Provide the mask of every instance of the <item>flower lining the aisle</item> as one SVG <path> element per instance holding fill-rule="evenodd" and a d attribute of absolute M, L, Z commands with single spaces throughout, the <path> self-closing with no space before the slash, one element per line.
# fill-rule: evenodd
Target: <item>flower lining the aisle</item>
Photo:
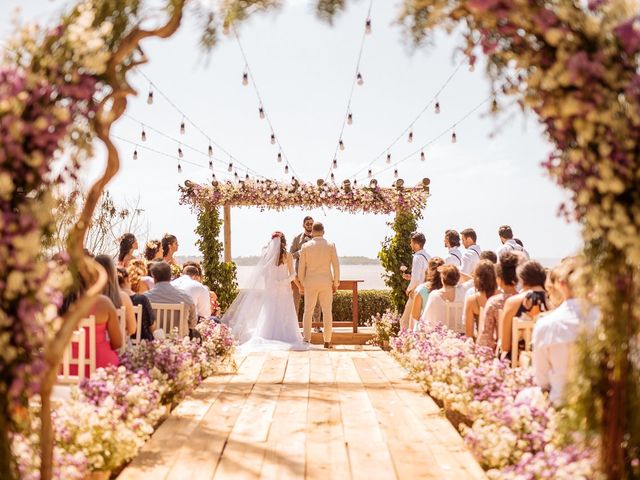
<path fill-rule="evenodd" d="M 403 332 L 391 341 L 392 355 L 433 398 L 442 403 L 446 412 L 463 420 L 458 427 L 468 446 L 490 477 L 495 479 L 582 478 L 594 478 L 596 474 L 593 453 L 586 448 L 565 445 L 557 427 L 559 415 L 545 396 L 532 389 L 534 384 L 530 369 L 511 368 L 507 362 L 496 359 L 488 348 L 477 346 L 474 342 L 450 330 L 441 324 L 431 325 L 422 324 L 419 332 Z M 580 472 L 582 477 L 571 476 Z"/>
<path fill-rule="evenodd" d="M 144 341 L 128 349 L 122 356 L 121 365 L 97 369 L 90 379 L 83 380 L 77 389 L 73 389 L 69 400 L 65 400 L 52 412 L 56 441 L 54 460 L 54 478 L 61 480 L 83 479 L 89 471 L 114 471 L 136 456 L 170 406 L 175 404 L 192 392 L 204 378 L 213 374 L 226 364 L 234 366 L 233 357 L 235 343 L 228 327 L 208 321 L 197 325 L 202 337 L 201 341 L 181 338 L 174 334 L 162 340 Z M 39 479 L 39 455 L 34 454 L 37 450 L 37 434 L 33 433 L 33 439 L 17 434 L 12 436 L 12 448 L 18 460 L 21 478 Z M 37 412 L 32 412 L 33 422 L 38 423 Z M 35 426 L 31 432 L 39 431 Z"/>
<path fill-rule="evenodd" d="M 280 211 L 290 208 L 314 209 L 324 207 L 336 208 L 341 211 L 350 213 L 361 212 L 377 214 L 392 214 L 399 210 L 410 211 L 420 211 L 425 208 L 429 194 L 429 180 L 425 178 L 419 186 L 407 188 L 382 188 L 375 183 L 371 186 L 338 185 L 320 182 L 316 185 L 309 183 L 265 181 L 229 182 L 214 182 L 210 185 L 201 185 L 187 181 L 184 186 L 179 187 L 181 203 L 190 205 L 197 210 L 211 209 L 226 205 L 238 207 L 257 207 L 263 210 L 269 209 Z"/>

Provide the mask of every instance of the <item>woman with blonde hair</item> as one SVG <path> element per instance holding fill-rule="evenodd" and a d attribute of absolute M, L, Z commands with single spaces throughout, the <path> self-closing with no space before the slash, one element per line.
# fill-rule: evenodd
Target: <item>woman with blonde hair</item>
<path fill-rule="evenodd" d="M 137 259 L 130 261 L 127 271 L 131 286 L 132 291 L 138 294 L 142 294 L 154 287 L 154 281 L 148 274 L 147 264 L 144 261 Z"/>

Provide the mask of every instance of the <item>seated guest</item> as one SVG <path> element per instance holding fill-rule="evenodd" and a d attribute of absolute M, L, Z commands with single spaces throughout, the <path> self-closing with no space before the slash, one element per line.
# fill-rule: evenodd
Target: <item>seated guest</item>
<path fill-rule="evenodd" d="M 117 351 L 124 345 L 116 309 L 108 296 L 102 294 L 97 296 L 87 315 L 95 317 L 95 338 L 96 368 L 107 367 L 111 365 L 118 366 L 119 362 Z M 86 288 L 81 279 L 79 287 L 65 298 L 59 315 L 66 313 L 73 304 L 85 294 Z M 85 358 L 89 360 L 90 342 L 89 327 L 85 327 Z M 78 375 L 77 365 L 70 365 L 70 375 Z M 74 344 L 72 350 L 72 358 L 78 358 L 78 346 Z M 85 376 L 90 377 L 90 365 L 85 366 Z"/>
<path fill-rule="evenodd" d="M 201 283 L 201 275 L 197 267 L 193 265 L 188 265 L 183 268 L 182 275 L 178 278 L 172 281 L 171 285 L 180 289 L 189 294 L 196 306 L 196 312 L 198 319 L 209 319 L 211 316 L 211 300 L 208 288 Z"/>
<path fill-rule="evenodd" d="M 427 323 L 435 324 L 437 322 L 444 322 L 446 317 L 446 302 L 462 302 L 464 298 L 464 290 L 462 286 L 458 285 L 460 274 L 457 268 L 452 265 L 444 265 L 437 270 L 439 270 L 443 286 L 442 288 L 430 292 L 422 318 Z"/>
<path fill-rule="evenodd" d="M 484 307 L 489 299 L 497 293 L 497 282 L 494 264 L 487 260 L 482 260 L 477 266 L 473 274 L 474 278 L 475 293 L 465 298 L 465 305 L 463 315 L 464 316 L 465 330 L 467 337 L 476 338 L 475 332 L 479 327 L 478 323 L 480 315 L 480 310 Z"/>
<path fill-rule="evenodd" d="M 147 242 L 145 247 L 144 256 L 147 262 L 150 262 L 154 260 L 162 260 L 163 252 L 161 242 L 158 240 L 151 240 Z"/>
<path fill-rule="evenodd" d="M 141 340 L 154 340 L 153 333 L 155 329 L 155 314 L 147 297 L 141 294 L 136 293 L 132 290 L 130 281 L 128 271 L 122 267 L 118 267 L 117 271 L 118 277 L 118 282 L 121 289 L 124 292 L 129 296 L 134 306 L 142 305 L 141 332 Z M 131 335 L 132 340 L 136 338 L 137 331 Z"/>
<path fill-rule="evenodd" d="M 153 278 L 148 275 L 148 268 L 146 263 L 143 260 L 135 259 L 129 262 L 127 269 L 132 290 L 136 293 L 142 294 L 154 287 L 154 284 Z"/>
<path fill-rule="evenodd" d="M 151 273 L 154 279 L 155 284 L 154 288 L 144 294 L 148 298 L 151 303 L 168 304 L 175 304 L 184 303 L 186 309 L 185 313 L 190 332 L 190 336 L 195 336 L 196 316 L 196 310 L 195 305 L 190 295 L 179 289 L 171 285 L 171 266 L 165 261 L 151 263 Z M 174 324 L 172 328 L 179 326 Z"/>
<path fill-rule="evenodd" d="M 125 331 L 128 336 L 136 332 L 136 325 L 135 316 L 133 310 L 133 304 L 129 296 L 120 289 L 118 283 L 116 269 L 113 261 L 111 257 L 107 255 L 102 254 L 96 256 L 95 259 L 106 271 L 108 279 L 103 291 L 103 293 L 109 297 L 117 309 L 124 307 L 125 319 Z"/>
<path fill-rule="evenodd" d="M 476 244 L 477 240 L 477 234 L 471 227 L 460 231 L 463 247 L 464 245 L 465 250 L 462 256 L 462 261 L 461 272 L 470 275 L 475 271 L 475 268 L 480 261 L 482 252 L 480 247 Z"/>
<path fill-rule="evenodd" d="M 516 271 L 520 257 L 516 254 L 512 252 L 508 252 L 500 256 L 500 262 L 495 266 L 497 285 L 499 288 L 500 292 L 488 299 L 485 306 L 484 319 L 484 325 L 478 336 L 477 344 L 495 350 L 498 337 L 498 325 L 500 313 L 504 306 L 505 300 L 517 293 L 516 288 L 518 281 Z"/>
<path fill-rule="evenodd" d="M 544 288 L 546 277 L 546 272 L 544 268 L 541 264 L 535 261 L 527 261 L 518 269 L 518 276 L 522 287 L 520 292 L 506 300 L 501 320 L 503 328 L 503 336 L 501 340 L 501 349 L 503 358 L 511 358 L 512 326 L 513 319 L 525 315 L 534 320 L 540 313 L 548 311 L 546 292 Z"/>
<path fill-rule="evenodd" d="M 488 250 L 481 252 L 480 259 L 481 260 L 487 260 L 491 261 L 494 265 L 498 263 L 498 259 L 496 253 L 492 251 Z"/>
<path fill-rule="evenodd" d="M 558 276 L 563 266 L 565 260 L 564 258 L 561 264 L 551 269 L 547 269 L 547 279 L 545 285 L 545 290 L 547 291 L 548 303 L 549 309 L 552 310 L 558 307 L 564 300 L 562 292 L 558 287 Z"/>
<path fill-rule="evenodd" d="M 441 289 L 443 286 L 438 268 L 444 265 L 444 260 L 438 257 L 434 257 L 429 260 L 426 275 L 426 282 L 418 286 L 415 291 L 415 295 L 413 303 L 411 315 L 410 330 L 416 330 L 417 323 L 424 313 L 430 291 Z"/>
<path fill-rule="evenodd" d="M 520 252 L 527 260 L 530 258 L 528 253 L 521 244 L 522 242 L 519 243 L 515 241 L 513 237 L 513 233 L 511 227 L 507 225 L 504 225 L 500 227 L 498 232 L 500 240 L 503 245 L 500 248 L 497 253 L 498 257 L 502 254 L 511 251 Z"/>
<path fill-rule="evenodd" d="M 533 330 L 533 365 L 535 382 L 544 391 L 548 391 L 550 400 L 557 406 L 561 406 L 564 402 L 565 388 L 574 371 L 576 341 L 580 333 L 591 330 L 595 323 L 596 317 L 594 309 L 590 309 L 574 296 L 572 285 L 578 262 L 576 258 L 569 258 L 563 262 L 557 274 L 556 286 L 561 293 L 564 300 L 557 309 L 540 317 Z"/>
<path fill-rule="evenodd" d="M 117 266 L 120 267 L 126 268 L 131 260 L 134 258 L 134 253 L 138 248 L 138 243 L 136 237 L 131 233 L 125 233 L 120 240 L 119 248 L 118 261 Z"/>
<path fill-rule="evenodd" d="M 444 240 L 444 245 L 448 250 L 448 255 L 445 259 L 445 264 L 450 265 L 455 265 L 459 270 L 462 266 L 462 254 L 459 248 L 460 246 L 460 236 L 458 232 L 454 230 L 446 230 Z"/>

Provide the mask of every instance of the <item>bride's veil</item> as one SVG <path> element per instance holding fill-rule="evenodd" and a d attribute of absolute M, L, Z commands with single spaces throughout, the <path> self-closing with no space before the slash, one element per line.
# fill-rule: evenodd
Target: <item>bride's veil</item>
<path fill-rule="evenodd" d="M 230 327 L 234 336 L 240 344 L 246 343 L 253 337 L 258 327 L 260 314 L 265 298 L 265 279 L 269 270 L 275 268 L 280 254 L 281 246 L 281 238 L 276 235 L 263 250 L 263 254 L 258 263 L 254 268 L 245 286 L 220 320 Z"/>

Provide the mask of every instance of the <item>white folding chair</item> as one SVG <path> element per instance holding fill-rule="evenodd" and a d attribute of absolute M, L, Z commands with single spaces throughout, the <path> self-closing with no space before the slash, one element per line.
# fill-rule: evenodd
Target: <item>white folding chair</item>
<path fill-rule="evenodd" d="M 123 351 L 127 345 L 126 322 L 126 310 L 124 305 L 117 310 L 118 320 L 118 324 L 119 324 L 122 341 L 122 348 L 119 350 Z"/>
<path fill-rule="evenodd" d="M 446 307 L 445 316 L 445 325 L 452 330 L 458 333 L 465 333 L 465 327 L 463 317 L 463 312 L 464 306 L 463 302 L 448 302 L 448 301 L 444 303 Z"/>
<path fill-rule="evenodd" d="M 57 383 L 62 384 L 78 384 L 85 376 L 86 354 L 86 332 L 84 328 L 80 328 L 72 333 L 71 341 L 64 352 L 62 362 L 62 370 L 58 374 L 57 379 Z M 71 374 L 71 365 L 77 366 L 77 370 L 76 374 Z M 77 357 L 74 357 L 73 350 L 74 344 L 76 347 Z"/>
<path fill-rule="evenodd" d="M 513 368 L 518 367 L 519 361 L 519 355 L 518 344 L 521 338 L 523 338 L 525 342 L 525 351 L 529 352 L 531 349 L 532 332 L 535 324 L 535 320 L 533 320 L 524 314 L 522 317 L 515 317 L 512 322 L 512 335 L 511 350 L 512 366 Z"/>
<path fill-rule="evenodd" d="M 136 329 L 135 340 L 132 341 L 135 345 L 139 344 L 141 340 L 142 317 L 142 305 L 134 306 L 134 317 L 136 321 Z"/>
<path fill-rule="evenodd" d="M 85 330 L 85 332 L 88 332 L 89 340 L 88 344 L 89 346 L 88 365 L 89 363 L 89 377 L 95 372 L 96 368 L 96 330 L 95 317 L 90 315 L 90 317 L 82 320 L 81 321 L 79 326 Z M 86 357 L 86 350 L 85 355 Z"/>
<path fill-rule="evenodd" d="M 174 304 L 152 303 L 151 305 L 155 313 L 157 328 L 161 329 L 168 335 L 174 327 L 178 326 L 178 332 L 180 336 L 185 336 L 188 334 L 188 330 L 185 304 L 182 302 L 178 304 Z"/>

